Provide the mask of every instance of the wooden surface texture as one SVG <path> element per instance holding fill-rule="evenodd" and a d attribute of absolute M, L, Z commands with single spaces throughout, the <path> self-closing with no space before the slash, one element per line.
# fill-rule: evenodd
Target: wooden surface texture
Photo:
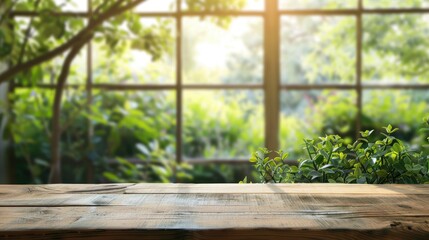
<path fill-rule="evenodd" d="M 0 239 L 195 239 L 429 239 L 429 185 L 352 185 L 330 184 L 251 184 L 244 185 L 232 184 L 118 184 L 96 185 L 75 185 L 60 184 L 56 185 L 0 185 Z"/>

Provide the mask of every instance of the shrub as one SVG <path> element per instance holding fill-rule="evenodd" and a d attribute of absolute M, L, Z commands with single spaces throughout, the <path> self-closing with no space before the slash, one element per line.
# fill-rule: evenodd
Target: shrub
<path fill-rule="evenodd" d="M 389 125 L 377 140 L 371 141 L 369 137 L 373 134 L 374 130 L 361 132 L 361 137 L 352 144 L 346 144 L 343 138 L 337 135 L 329 135 L 312 140 L 308 139 L 304 140 L 304 148 L 307 154 L 305 158 L 298 160 L 298 166 L 292 166 L 285 163 L 288 154 L 281 151 L 273 152 L 263 148 L 254 153 L 250 160 L 254 165 L 262 183 L 367 183 L 374 184 L 397 183 L 410 184 L 429 183 L 429 159 L 428 155 L 410 148 L 392 134 L 399 130 Z M 429 128 L 424 128 L 423 131 L 428 131 Z M 243 181 L 247 183 L 247 178 Z"/>

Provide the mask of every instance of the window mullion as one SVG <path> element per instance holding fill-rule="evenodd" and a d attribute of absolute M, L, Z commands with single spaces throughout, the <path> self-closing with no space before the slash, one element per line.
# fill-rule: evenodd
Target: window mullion
<path fill-rule="evenodd" d="M 93 86 L 93 67 L 92 44 L 92 38 L 88 43 L 85 49 L 87 52 L 87 66 L 86 64 L 87 69 L 86 90 L 86 106 L 88 113 L 91 113 L 91 106 L 93 102 L 93 90 L 92 92 Z M 93 182 L 95 178 L 94 173 L 93 165 L 91 161 L 87 155 L 85 161 L 87 173 L 86 176 L 88 184 L 89 183 Z M 94 134 L 94 127 L 92 122 L 89 118 L 86 125 L 88 126 L 87 139 L 88 145 L 91 151 L 93 147 L 92 141 Z M 92 17 L 92 0 L 88 0 L 88 10 L 87 15 L 90 19 Z M 90 20 L 88 18 L 86 24 L 88 24 Z"/>
<path fill-rule="evenodd" d="M 181 163 L 183 157 L 182 151 L 183 147 L 182 140 L 182 136 L 183 130 L 182 132 L 183 104 L 183 98 L 182 93 L 183 95 L 182 82 L 182 13 L 181 6 L 182 0 L 177 0 L 176 28 L 176 163 Z M 176 176 L 176 170 L 175 173 Z"/>
<path fill-rule="evenodd" d="M 280 19 L 278 9 L 278 0 L 265 0 L 264 31 L 264 85 L 265 107 L 265 144 L 267 148 L 274 150 L 279 149 L 279 132 L 280 96 L 279 98 L 280 90 L 280 70 L 279 66 L 280 38 Z"/>
<path fill-rule="evenodd" d="M 356 139 L 360 138 L 360 131 L 362 127 L 361 120 L 362 122 L 362 96 L 363 92 L 362 87 L 362 41 L 363 35 L 362 37 L 363 31 L 362 22 L 363 4 L 363 0 L 358 0 L 358 10 L 359 12 L 356 17 L 356 73 L 356 87 L 357 97 L 356 102 L 357 106 L 356 123 Z"/>

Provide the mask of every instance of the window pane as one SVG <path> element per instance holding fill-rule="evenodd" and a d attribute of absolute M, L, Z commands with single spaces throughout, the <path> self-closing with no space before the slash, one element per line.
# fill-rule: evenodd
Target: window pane
<path fill-rule="evenodd" d="M 51 127 L 52 123 L 52 108 L 55 91 L 51 90 L 34 88 L 30 89 L 21 89 L 14 90 L 12 97 L 14 103 L 13 107 L 14 119 L 10 124 L 10 132 L 13 136 L 14 141 L 13 150 L 15 154 L 14 161 L 17 167 L 16 178 L 18 182 L 24 182 L 43 183 L 47 181 L 51 156 L 51 143 L 50 145 L 52 131 Z M 87 140 L 88 132 L 88 124 L 84 111 L 87 100 L 86 95 L 81 91 L 68 90 L 64 92 L 62 100 L 61 120 L 63 131 L 61 135 L 61 157 L 63 165 L 63 177 L 63 182 L 82 182 L 86 179 L 84 174 L 86 170 L 84 162 L 88 151 L 88 144 Z"/>
<path fill-rule="evenodd" d="M 283 16 L 281 19 L 281 77 L 282 83 L 318 84 L 329 83 L 352 83 L 355 81 L 356 63 L 356 25 L 354 17 L 326 17 L 322 16 L 304 17 L 295 17 Z"/>
<path fill-rule="evenodd" d="M 328 134 L 337 134 L 350 140 L 354 137 L 355 132 L 356 104 L 356 93 L 353 91 L 344 91 L 325 90 L 321 91 L 283 91 L 281 94 L 281 105 L 280 138 L 281 149 L 290 153 L 289 159 L 297 159 L 304 156 L 303 144 L 303 140 L 314 138 Z"/>
<path fill-rule="evenodd" d="M 363 80 L 367 82 L 384 83 L 429 83 L 429 15 L 399 14 L 397 15 L 372 15 L 364 17 L 363 61 Z"/>
<path fill-rule="evenodd" d="M 357 6 L 357 0 L 279 0 L 279 8 L 284 10 L 289 9 L 328 9 L 349 8 L 356 8 Z"/>
<path fill-rule="evenodd" d="M 56 84 L 62 68 L 63 67 L 66 54 L 63 54 L 51 60 L 40 65 L 35 66 L 27 72 L 18 75 L 16 80 L 20 84 L 27 86 L 33 86 L 36 84 Z M 70 71 L 67 80 L 67 84 L 80 84 L 85 85 L 87 78 L 87 49 L 85 46 L 76 57 L 70 67 Z"/>
<path fill-rule="evenodd" d="M 63 68 L 65 58 L 68 54 L 64 54 L 58 57 L 57 57 L 50 61 L 45 63 L 40 66 L 36 66 L 32 71 L 36 74 L 30 77 L 40 76 L 42 80 L 36 82 L 42 83 L 46 83 L 53 84 L 57 83 L 57 79 L 61 72 L 62 66 Z M 73 61 L 72 65 L 71 65 L 69 74 L 67 78 L 67 84 L 85 84 L 87 79 L 87 49 L 85 46 L 76 57 Z"/>
<path fill-rule="evenodd" d="M 173 92 L 161 91 L 117 92 L 95 91 L 93 99 L 91 118 L 94 125 L 94 135 L 93 140 L 98 158 L 133 157 L 138 156 L 144 160 L 150 159 L 154 160 L 161 159 L 174 160 L 175 146 L 175 122 L 176 118 L 175 95 Z"/>
<path fill-rule="evenodd" d="M 116 33 L 119 37 L 117 42 L 114 42 L 110 39 L 97 39 L 93 47 L 94 64 L 93 77 L 95 83 L 126 83 L 141 84 L 148 83 L 157 84 L 174 83 L 175 81 L 175 27 L 174 20 L 165 18 L 158 19 L 146 18 L 141 18 L 140 22 L 143 28 L 142 32 L 144 32 L 143 36 L 136 36 L 129 31 L 125 26 Z"/>
<path fill-rule="evenodd" d="M 221 91 L 209 91 L 189 90 L 184 92 L 184 107 L 183 132 L 184 152 L 185 158 L 237 158 L 241 157 L 248 158 L 252 152 L 265 144 L 263 138 L 264 134 L 263 128 L 264 126 L 263 99 L 262 91 L 248 91 L 244 90 L 236 91 L 227 90 Z"/>
<path fill-rule="evenodd" d="M 386 126 L 390 124 L 401 129 L 395 134 L 402 140 L 409 142 L 417 140 L 419 135 L 419 130 L 422 126 L 423 118 L 428 117 L 429 109 L 429 93 L 425 90 L 365 90 L 363 96 L 363 105 L 362 128 L 365 129 L 374 129 L 377 131 L 383 131 L 382 127 Z"/>
<path fill-rule="evenodd" d="M 183 57 L 182 55 L 183 65 L 184 83 L 209 83 L 213 84 L 246 83 L 262 83 L 263 75 L 263 23 L 262 18 L 256 17 L 222 18 L 213 18 L 203 19 L 196 17 L 184 18 L 183 37 Z"/>
<path fill-rule="evenodd" d="M 42 183 L 46 180 L 49 170 L 49 166 L 51 157 L 50 154 L 49 133 L 50 131 L 49 126 L 52 115 L 51 107 L 54 91 L 35 89 L 17 89 L 10 96 L 14 103 L 12 110 L 15 116 L 14 121 L 10 123 L 10 133 L 13 137 L 14 143 L 11 150 L 14 152 L 15 157 L 14 161 L 16 168 L 15 177 L 17 182 L 26 183 Z M 25 160 L 29 158 L 31 162 L 38 158 L 39 164 L 35 163 L 33 167 Z"/>
<path fill-rule="evenodd" d="M 138 12 L 172 12 L 176 11 L 176 4 L 177 0 L 146 0 L 141 4 L 136 7 L 135 11 Z"/>
<path fill-rule="evenodd" d="M 264 10 L 264 0 L 248 0 L 244 1 L 240 0 L 216 1 L 204 0 L 206 1 L 184 0 L 182 2 L 182 9 L 192 11 L 214 11 L 237 10 Z"/>
<path fill-rule="evenodd" d="M 367 8 L 414 8 L 429 7 L 429 1 L 427 0 L 364 0 L 364 7 Z"/>
<path fill-rule="evenodd" d="M 53 46 L 59 46 L 69 40 L 71 34 L 75 33 L 83 27 L 85 23 L 84 19 L 64 17 L 59 19 L 54 25 L 49 25 L 49 28 L 43 27 L 47 25 L 46 19 L 36 18 L 33 19 L 33 26 L 31 32 L 31 37 L 26 44 L 25 54 L 23 54 L 22 63 L 34 59 L 35 56 L 40 56 L 53 48 Z M 68 51 L 50 60 L 38 65 L 18 75 L 16 80 L 18 84 L 27 85 L 31 85 L 43 83 L 56 83 L 59 75 L 64 64 L 64 61 L 68 53 Z M 78 84 L 85 84 L 87 77 L 87 48 L 85 45 L 80 51 L 71 64 L 70 73 L 68 76 L 67 83 Z M 25 34 L 31 19 L 28 17 L 15 17 L 14 27 L 16 30 L 15 41 L 16 55 L 20 54 L 18 50 L 25 40 Z M 64 29 L 68 31 L 67 33 L 62 32 Z M 15 55 L 15 59 L 19 58 Z"/>
<path fill-rule="evenodd" d="M 88 7 L 87 0 L 53 0 L 49 1 L 45 0 L 40 0 L 38 6 L 35 0 L 20 0 L 11 2 L 18 2 L 14 7 L 16 11 L 35 11 L 37 8 L 37 11 L 44 11 L 65 12 L 88 12 Z"/>

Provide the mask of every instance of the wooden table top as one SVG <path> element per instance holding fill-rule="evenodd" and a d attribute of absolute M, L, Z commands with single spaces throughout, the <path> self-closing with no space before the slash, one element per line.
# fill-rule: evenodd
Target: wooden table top
<path fill-rule="evenodd" d="M 53 238 L 68 239 L 84 238 L 89 239 L 347 239 L 429 239 L 429 185 L 351 185 L 329 184 L 139 184 L 71 185 L 60 184 L 56 185 L 0 185 L 0 239 L 49 239 Z"/>

